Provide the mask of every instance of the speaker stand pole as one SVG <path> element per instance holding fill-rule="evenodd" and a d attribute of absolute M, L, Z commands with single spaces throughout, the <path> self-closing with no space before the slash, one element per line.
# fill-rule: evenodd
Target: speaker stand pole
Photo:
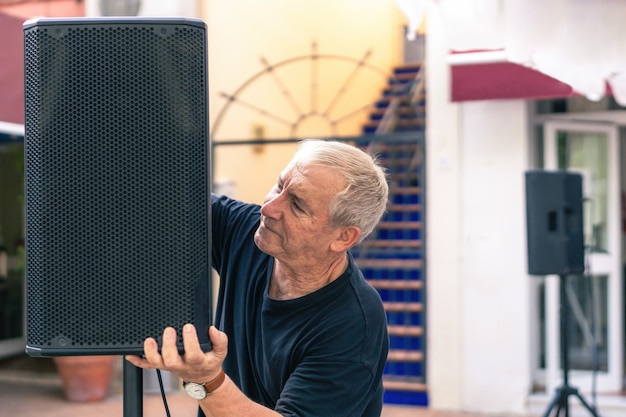
<path fill-rule="evenodd" d="M 569 304 L 566 298 L 566 281 L 567 275 L 563 274 L 559 275 L 560 285 L 560 295 L 559 299 L 560 317 L 560 348 L 561 362 L 563 373 L 563 382 L 562 386 L 556 389 L 555 395 L 542 417 L 548 417 L 555 406 L 557 407 L 555 417 L 560 415 L 561 410 L 563 410 L 565 417 L 569 417 L 569 406 L 568 397 L 575 396 L 590 413 L 594 417 L 599 417 L 597 411 L 586 402 L 575 387 L 570 386 L 568 381 L 569 373 L 569 359 L 568 355 L 569 339 L 568 329 L 569 319 Z"/>
<path fill-rule="evenodd" d="M 143 415 L 143 378 L 142 369 L 123 359 L 123 417 L 139 417 Z"/>

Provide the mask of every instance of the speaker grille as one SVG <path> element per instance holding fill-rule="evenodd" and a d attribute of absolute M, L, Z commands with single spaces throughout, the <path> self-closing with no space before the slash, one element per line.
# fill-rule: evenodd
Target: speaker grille
<path fill-rule="evenodd" d="M 142 350 L 143 339 L 149 335 L 158 339 L 164 327 L 170 325 L 180 328 L 185 323 L 207 324 L 208 316 L 209 205 L 206 46 L 204 25 L 189 25 L 187 21 L 106 20 L 99 22 L 45 20 L 25 28 L 26 173 L 28 346 L 45 354 L 92 353 L 135 353 Z"/>
<path fill-rule="evenodd" d="M 530 170 L 526 172 L 527 232 L 528 264 L 528 272 L 532 275 L 545 275 L 556 274 L 563 275 L 584 273 L 583 193 L 582 186 L 582 175 L 577 173 L 561 171 Z"/>

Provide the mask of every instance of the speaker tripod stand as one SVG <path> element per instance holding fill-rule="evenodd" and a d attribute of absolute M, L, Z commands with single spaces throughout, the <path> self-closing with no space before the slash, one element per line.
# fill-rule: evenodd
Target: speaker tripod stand
<path fill-rule="evenodd" d="M 143 414 L 143 370 L 124 360 L 123 363 L 123 417 L 141 417 Z"/>
<path fill-rule="evenodd" d="M 561 361 L 563 373 L 563 384 L 557 388 L 554 396 L 542 417 L 548 417 L 554 408 L 556 407 L 555 417 L 560 415 L 561 410 L 563 410 L 565 417 L 569 417 L 569 397 L 576 397 L 581 403 L 590 413 L 594 417 L 600 417 L 594 407 L 590 406 L 581 395 L 576 388 L 569 385 L 568 376 L 569 378 L 569 359 L 568 355 L 569 341 L 569 333 L 568 329 L 569 319 L 569 304 L 566 298 L 566 283 L 567 275 L 559 274 L 560 296 L 559 304 L 560 312 L 560 341 Z"/>

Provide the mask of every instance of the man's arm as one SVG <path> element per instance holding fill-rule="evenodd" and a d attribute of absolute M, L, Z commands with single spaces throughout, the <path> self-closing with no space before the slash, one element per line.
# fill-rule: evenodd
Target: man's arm
<path fill-rule="evenodd" d="M 270 409 L 254 402 L 245 396 L 227 375 L 224 383 L 204 399 L 199 401 L 199 405 L 207 417 L 238 416 L 247 417 L 247 416 L 270 417 L 281 417 L 281 415 Z"/>
<path fill-rule="evenodd" d="M 208 352 L 203 352 L 200 346 L 194 326 L 188 323 L 183 329 L 183 342 L 185 353 L 181 356 L 176 345 L 177 338 L 175 328 L 166 328 L 163 333 L 163 344 L 161 354 L 158 350 L 158 345 L 155 339 L 151 338 L 146 339 L 144 343 L 144 350 L 145 358 L 137 356 L 126 356 L 127 360 L 137 367 L 148 369 L 157 368 L 171 372 L 185 381 L 202 383 L 218 377 L 228 350 L 228 339 L 225 333 L 212 326 L 209 330 L 209 335 L 214 349 Z M 252 401 L 243 394 L 227 375 L 224 382 L 204 399 L 198 402 L 207 417 L 229 417 L 234 416 L 249 417 L 281 417 L 276 412 Z"/>

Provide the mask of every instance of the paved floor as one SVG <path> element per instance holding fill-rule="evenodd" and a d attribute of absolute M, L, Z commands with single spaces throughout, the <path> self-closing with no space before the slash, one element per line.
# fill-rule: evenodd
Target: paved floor
<path fill-rule="evenodd" d="M 123 397 L 121 383 L 121 378 L 116 378 L 108 397 L 101 401 L 88 403 L 69 402 L 64 397 L 61 381 L 52 363 L 45 360 L 28 358 L 20 358 L 12 361 L 0 361 L 0 417 L 105 417 L 124 416 Z M 472 414 L 437 411 L 422 407 L 385 406 L 381 417 L 505 417 L 503 416 L 483 416 Z M 196 417 L 196 402 L 177 389 L 172 389 L 166 396 L 171 417 Z M 143 417 L 166 417 L 166 412 L 160 394 L 147 393 L 143 398 Z"/>
<path fill-rule="evenodd" d="M 64 397 L 60 380 L 55 377 L 47 377 L 43 378 L 39 375 L 14 372 L 0 371 L 0 417 L 99 417 L 124 416 L 122 393 L 113 392 L 105 399 L 101 401 L 88 403 L 74 403 L 67 401 Z M 171 417 L 195 416 L 197 408 L 196 402 L 180 391 L 174 391 L 167 394 L 167 402 Z M 145 394 L 143 400 L 143 417 L 166 417 L 164 405 L 160 394 Z M 390 407 L 385 410 L 382 417 L 415 417 L 423 415 L 414 407 Z M 436 416 L 428 413 L 423 416 Z"/>

